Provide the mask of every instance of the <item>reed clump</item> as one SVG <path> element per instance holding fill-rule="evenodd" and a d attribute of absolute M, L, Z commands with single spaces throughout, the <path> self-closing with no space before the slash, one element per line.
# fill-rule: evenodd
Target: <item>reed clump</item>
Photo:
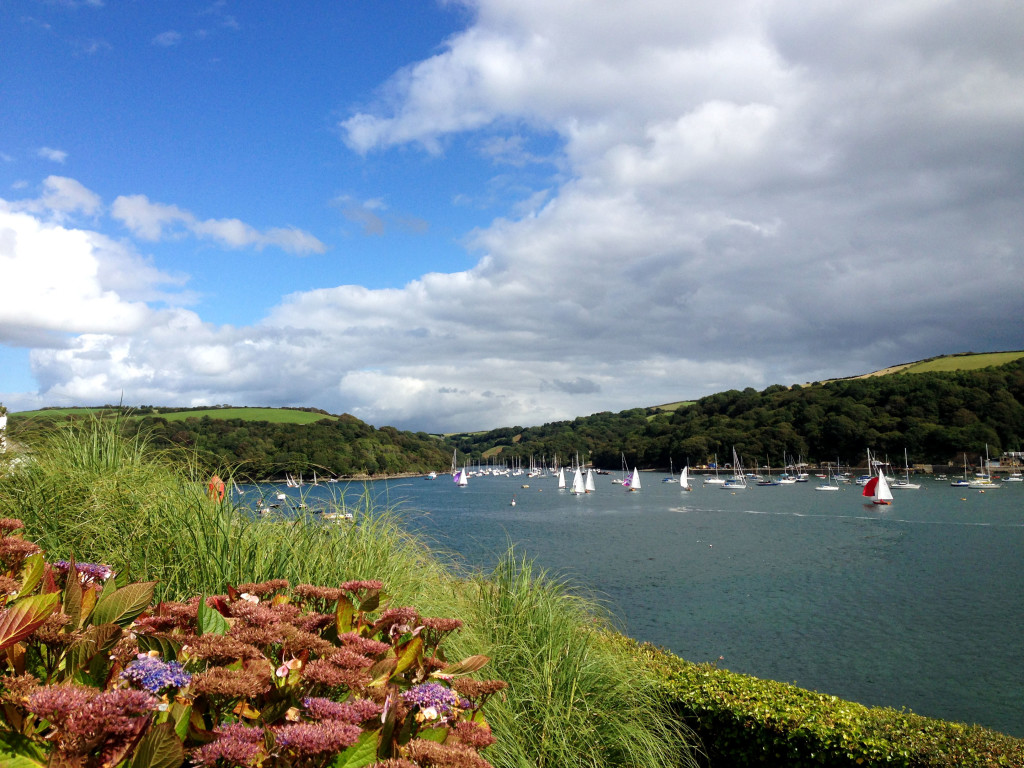
<path fill-rule="evenodd" d="M 398 510 L 380 507 L 368 494 L 339 500 L 337 512 L 352 513 L 353 522 L 329 522 L 315 514 L 267 515 L 207 496 L 207 479 L 189 456 L 158 450 L 143 436 L 124 437 L 116 420 L 93 419 L 59 426 L 56 430 L 18 437 L 31 453 L 0 482 L 0 516 L 24 520 L 26 536 L 54 557 L 104 563 L 140 582 L 154 581 L 157 599 L 186 600 L 197 594 L 217 594 L 240 584 L 284 580 L 291 584 L 336 585 L 370 577 L 386 584 L 391 605 L 416 605 L 423 615 L 459 617 L 464 626 L 445 641 L 454 655 L 484 654 L 491 659 L 487 674 L 508 682 L 508 688 L 488 703 L 488 717 L 498 742 L 486 751 L 488 760 L 498 768 L 627 766 L 645 768 L 694 764 L 686 736 L 653 691 L 657 690 L 649 670 L 615 638 L 597 605 L 510 551 L 492 573 L 466 577 L 445 557 L 405 530 Z M 219 473 L 231 485 L 231 471 Z"/>

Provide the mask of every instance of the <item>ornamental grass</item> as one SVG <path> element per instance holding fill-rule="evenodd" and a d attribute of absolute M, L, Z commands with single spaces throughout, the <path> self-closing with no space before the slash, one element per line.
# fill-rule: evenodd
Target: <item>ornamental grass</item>
<path fill-rule="evenodd" d="M 421 634 L 426 644 L 442 636 L 452 658 L 487 655 L 489 675 L 510 684 L 500 694 L 467 677 L 450 685 L 467 701 L 488 695 L 488 718 L 497 742 L 486 749 L 486 760 L 498 768 L 534 766 L 659 768 L 693 764 L 688 738 L 652 692 L 655 680 L 616 639 L 599 605 L 510 551 L 492 574 L 467 575 L 452 556 L 442 554 L 405 530 L 400 509 L 379 506 L 368 494 L 340 503 L 353 522 L 328 522 L 320 515 L 275 516 L 210 498 L 194 457 L 158 450 L 143 437 L 123 437 L 115 420 L 92 419 L 66 424 L 53 431 L 17 435 L 31 454 L 0 482 L 0 514 L 24 520 L 27 540 L 38 542 L 54 558 L 107 564 L 124 580 L 150 584 L 162 611 L 142 616 L 151 635 L 185 633 L 200 595 L 221 595 L 233 584 L 230 620 L 242 625 L 218 640 L 199 633 L 188 641 L 191 663 L 209 664 L 190 685 L 203 688 L 207 711 L 225 717 L 234 696 L 268 697 L 280 678 L 265 679 L 239 644 L 262 649 L 285 643 L 310 655 L 301 672 L 322 691 L 362 690 L 367 672 L 352 657 L 374 655 L 373 648 L 347 642 L 326 657 L 315 641 L 334 612 L 341 585 L 382 581 L 390 600 L 375 617 L 402 628 L 411 621 L 401 608 L 416 605 L 417 616 L 438 617 L 422 623 Z M 265 748 L 224 721 L 214 729 L 218 765 L 262 763 Z M 267 584 L 290 583 L 287 606 L 304 605 L 302 619 L 288 619 L 296 634 L 279 638 L 250 606 L 264 607 L 275 599 Z M 416 736 L 407 751 L 387 758 L 386 765 L 472 765 L 475 759 L 464 750 L 444 751 Z M 451 730 L 466 749 L 477 747 L 490 736 L 454 723 Z M 288 744 L 314 744 L 308 728 L 279 733 Z M 176 660 L 158 641 L 152 648 L 165 663 Z M 397 699 L 398 710 L 429 705 Z M 452 702 L 439 699 L 433 709 L 442 715 Z M 323 745 L 343 735 L 322 733 Z M 216 671 L 240 664 L 234 675 Z M 386 641 L 360 635 L 360 643 Z M 218 473 L 231 484 L 231 471 Z"/>

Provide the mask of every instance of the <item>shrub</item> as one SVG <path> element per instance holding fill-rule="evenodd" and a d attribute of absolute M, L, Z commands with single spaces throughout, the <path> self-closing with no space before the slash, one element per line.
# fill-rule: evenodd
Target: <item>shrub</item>
<path fill-rule="evenodd" d="M 1024 741 L 983 728 L 923 717 L 910 712 L 885 708 L 872 708 L 791 685 L 734 673 L 709 664 L 694 664 L 644 645 L 638 649 L 658 672 L 662 691 L 682 720 L 688 724 L 702 740 L 712 767 L 744 766 L 843 767 L 881 765 L 911 768 L 988 768 L 1024 765 Z"/>
<path fill-rule="evenodd" d="M 504 683 L 466 678 L 489 661 L 479 654 L 450 664 L 440 643 L 462 625 L 455 619 L 421 617 L 414 607 L 389 607 L 379 580 L 349 581 L 334 589 L 301 584 L 292 589 L 284 579 L 229 587 L 227 594 L 153 604 L 154 582 L 119 584 L 109 567 L 72 561 L 48 563 L 39 548 L 19 536 L 20 521 L 3 518 L 0 522 L 0 607 L 0 752 L 20 768 L 50 765 L 101 768 L 117 766 L 174 768 L 187 760 L 198 766 L 289 766 L 351 768 L 373 765 L 430 765 L 490 766 L 477 752 L 494 742 L 481 710 L 486 699 L 504 688 Z"/>

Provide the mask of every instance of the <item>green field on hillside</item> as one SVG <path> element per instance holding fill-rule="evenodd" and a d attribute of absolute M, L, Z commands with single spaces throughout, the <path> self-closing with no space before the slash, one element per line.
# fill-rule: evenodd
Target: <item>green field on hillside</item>
<path fill-rule="evenodd" d="M 162 418 L 168 421 L 183 421 L 190 418 L 239 419 L 246 421 L 261 421 L 284 424 L 308 424 L 324 419 L 336 419 L 337 417 L 315 412 L 291 409 L 251 407 L 253 408 L 215 408 L 194 410 L 163 412 L 158 409 L 154 411 L 128 413 L 127 418 L 140 418 L 146 416 L 152 416 Z M 83 416 L 90 414 L 100 414 L 115 415 L 118 409 L 104 408 L 83 408 L 56 408 L 33 411 L 26 411 L 13 414 L 18 418 L 63 418 L 69 415 Z"/>
<path fill-rule="evenodd" d="M 1001 365 L 1011 362 L 1024 357 L 1024 351 L 1015 351 L 1013 352 L 1004 352 L 945 356 L 910 364 L 899 371 L 901 373 L 941 372 L 961 370 L 972 370 Z"/>

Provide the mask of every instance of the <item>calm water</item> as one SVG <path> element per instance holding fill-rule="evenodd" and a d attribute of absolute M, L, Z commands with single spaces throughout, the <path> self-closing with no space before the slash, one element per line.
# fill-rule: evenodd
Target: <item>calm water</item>
<path fill-rule="evenodd" d="M 897 491 L 893 507 L 866 506 L 855 485 L 834 494 L 814 491 L 817 481 L 793 486 L 755 487 L 735 493 L 695 481 L 693 493 L 681 493 L 678 485 L 660 482 L 664 475 L 645 473 L 643 491 L 629 494 L 602 475 L 595 494 L 577 497 L 556 490 L 554 478 L 474 478 L 466 489 L 456 488 L 449 477 L 372 483 L 368 490 L 382 503 L 400 504 L 412 526 L 474 566 L 489 567 L 511 544 L 542 566 L 601 597 L 625 634 L 662 646 L 691 661 L 715 661 L 733 671 L 788 682 L 870 705 L 905 707 L 923 715 L 979 724 L 1024 737 L 1024 484 L 1011 484 L 983 493 L 925 479 L 920 491 Z M 346 490 L 341 484 L 311 489 L 314 495 Z M 361 484 L 346 488 L 350 496 L 364 492 Z"/>

